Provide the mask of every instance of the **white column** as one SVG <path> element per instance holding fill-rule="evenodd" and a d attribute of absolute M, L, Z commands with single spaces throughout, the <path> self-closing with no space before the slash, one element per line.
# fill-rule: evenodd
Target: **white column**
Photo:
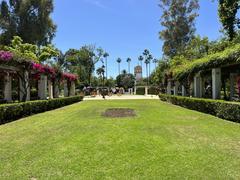
<path fill-rule="evenodd" d="M 134 95 L 138 94 L 137 93 L 137 86 L 135 86 L 134 89 Z"/>
<path fill-rule="evenodd" d="M 70 94 L 70 96 L 75 96 L 75 82 L 73 81 L 71 81 Z"/>
<path fill-rule="evenodd" d="M 49 99 L 53 99 L 53 88 L 52 81 L 50 80 L 48 80 L 48 93 Z"/>
<path fill-rule="evenodd" d="M 212 98 L 215 99 L 220 99 L 221 97 L 221 68 L 214 68 L 216 69 L 212 69 Z"/>
<path fill-rule="evenodd" d="M 178 89 L 180 84 L 178 83 L 180 82 L 175 82 L 174 91 L 174 95 L 177 96 L 178 94 Z"/>
<path fill-rule="evenodd" d="M 171 81 L 168 81 L 167 90 L 167 94 L 170 95 L 171 95 Z"/>
<path fill-rule="evenodd" d="M 186 96 L 187 92 L 186 94 L 186 89 L 184 85 L 182 85 L 182 96 Z"/>
<path fill-rule="evenodd" d="M 236 78 L 237 74 L 235 73 L 230 73 L 230 100 L 232 100 L 234 96 L 235 92 Z"/>
<path fill-rule="evenodd" d="M 4 77 L 4 100 L 6 100 L 8 102 L 12 101 L 12 78 L 8 72 Z"/>
<path fill-rule="evenodd" d="M 64 97 L 68 97 L 69 95 L 68 90 L 69 92 L 68 87 L 68 81 L 66 80 L 64 80 Z"/>
<path fill-rule="evenodd" d="M 21 75 L 21 77 L 19 79 L 20 95 L 20 100 L 23 101 L 30 101 L 30 88 L 29 79 L 29 75 L 28 71 L 24 71 Z M 26 97 L 24 100 L 24 96 Z"/>
<path fill-rule="evenodd" d="M 55 82 L 54 85 L 54 98 L 59 98 L 59 86 L 57 82 Z"/>
<path fill-rule="evenodd" d="M 148 86 L 145 86 L 145 96 L 149 95 L 148 94 Z"/>
<path fill-rule="evenodd" d="M 201 77 L 200 74 L 196 74 L 198 75 L 195 75 L 194 80 L 194 97 L 196 97 L 201 98 L 203 94 L 203 82 Z"/>
<path fill-rule="evenodd" d="M 38 83 L 38 95 L 40 100 L 46 100 L 47 98 L 47 77 L 46 75 L 42 75 L 41 74 L 40 79 Z"/>

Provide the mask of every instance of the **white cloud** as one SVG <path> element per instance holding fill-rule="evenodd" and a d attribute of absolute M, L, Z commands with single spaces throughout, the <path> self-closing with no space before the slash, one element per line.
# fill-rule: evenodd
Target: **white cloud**
<path fill-rule="evenodd" d="M 98 0 L 84 0 L 85 2 L 93 5 L 100 8 L 106 9 L 107 8 L 103 3 Z"/>

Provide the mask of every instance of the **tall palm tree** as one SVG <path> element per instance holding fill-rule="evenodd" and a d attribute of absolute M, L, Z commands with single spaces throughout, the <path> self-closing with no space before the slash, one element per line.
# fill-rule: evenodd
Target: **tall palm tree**
<path fill-rule="evenodd" d="M 105 77 L 104 78 L 105 71 L 105 67 L 104 64 L 101 68 L 100 66 L 96 71 L 100 78 L 101 80 L 102 78 L 102 86 L 104 86 L 105 82 L 104 83 Z"/>
<path fill-rule="evenodd" d="M 107 59 L 109 56 L 109 55 L 106 51 L 103 56 L 105 59 L 105 67 L 106 79 L 108 79 L 108 66 Z"/>
<path fill-rule="evenodd" d="M 149 77 L 151 73 L 151 63 L 153 58 L 151 54 L 150 53 L 148 57 L 149 63 Z"/>
<path fill-rule="evenodd" d="M 131 58 L 127 58 L 128 68 L 128 72 L 130 75 L 131 71 L 130 73 L 130 68 Z"/>
<path fill-rule="evenodd" d="M 146 66 L 146 72 L 147 82 L 147 86 L 149 83 L 149 74 L 148 69 L 149 71 L 148 67 L 149 63 L 149 58 L 146 58 L 144 62 Z"/>
<path fill-rule="evenodd" d="M 143 63 L 144 57 L 143 56 L 139 56 L 139 57 L 138 59 L 140 63 L 142 68 L 143 68 L 142 65 L 142 61 Z"/>
<path fill-rule="evenodd" d="M 154 59 L 153 60 L 154 65 L 155 63 L 155 70 L 157 67 L 158 60 L 156 58 Z"/>
<path fill-rule="evenodd" d="M 120 66 L 121 60 L 122 62 L 121 58 L 118 58 L 117 60 L 119 73 L 120 76 L 121 71 Z"/>

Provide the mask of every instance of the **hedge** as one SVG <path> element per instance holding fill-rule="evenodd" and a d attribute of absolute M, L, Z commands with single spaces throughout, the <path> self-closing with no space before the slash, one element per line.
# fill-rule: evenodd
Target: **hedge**
<path fill-rule="evenodd" d="M 223 119 L 229 120 L 235 122 L 240 122 L 240 103 L 231 102 L 227 102 L 222 100 L 202 99 L 198 98 L 193 98 L 178 96 L 167 95 L 165 94 L 160 94 L 159 96 L 162 101 L 166 101 L 175 105 L 181 106 L 189 109 L 198 111 L 216 116 Z"/>
<path fill-rule="evenodd" d="M 73 96 L 75 97 L 60 98 L 48 100 L 31 101 L 20 103 L 8 104 L 0 105 L 0 124 L 4 124 L 18 119 L 20 118 L 29 116 L 35 114 L 40 113 L 51 110 L 55 109 L 72 104 L 78 102 L 82 101 L 83 97 L 81 96 Z"/>

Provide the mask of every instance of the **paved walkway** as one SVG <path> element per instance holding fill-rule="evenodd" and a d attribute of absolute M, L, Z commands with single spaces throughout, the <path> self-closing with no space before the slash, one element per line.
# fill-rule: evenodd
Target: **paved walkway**
<path fill-rule="evenodd" d="M 113 96 L 106 96 L 106 100 L 125 100 L 134 99 L 132 100 L 137 99 L 159 99 L 159 97 L 155 95 L 147 95 L 149 96 L 141 95 L 125 95 L 119 96 L 115 95 Z M 84 97 L 85 102 L 86 101 L 97 100 L 105 100 L 101 97 L 103 96 L 99 96 L 93 97 L 88 96 Z"/>

